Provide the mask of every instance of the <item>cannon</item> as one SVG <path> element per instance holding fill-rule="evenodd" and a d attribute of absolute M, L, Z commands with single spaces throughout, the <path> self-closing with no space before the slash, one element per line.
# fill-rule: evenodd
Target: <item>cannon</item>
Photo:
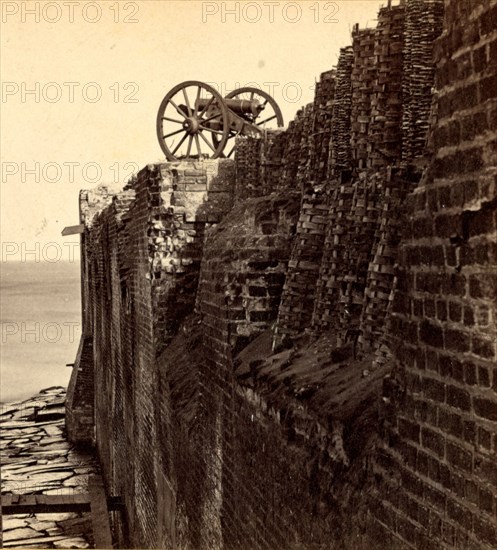
<path fill-rule="evenodd" d="M 234 138 L 239 135 L 257 137 L 266 129 L 283 126 L 283 119 L 281 111 L 276 102 L 269 94 L 257 88 L 245 87 L 232 91 L 223 98 L 220 93 L 208 84 L 197 81 L 187 81 L 177 85 L 168 92 L 162 101 L 157 116 L 157 137 L 162 150 L 169 161 L 206 158 L 224 158 L 231 157 L 235 149 Z"/>

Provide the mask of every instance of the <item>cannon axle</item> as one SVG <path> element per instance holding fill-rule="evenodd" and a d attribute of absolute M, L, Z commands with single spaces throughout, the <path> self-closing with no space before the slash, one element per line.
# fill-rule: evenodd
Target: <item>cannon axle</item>
<path fill-rule="evenodd" d="M 189 117 L 185 119 L 183 123 L 183 127 L 187 133 L 192 134 L 197 134 L 200 129 L 200 123 L 198 119 L 194 117 Z"/>

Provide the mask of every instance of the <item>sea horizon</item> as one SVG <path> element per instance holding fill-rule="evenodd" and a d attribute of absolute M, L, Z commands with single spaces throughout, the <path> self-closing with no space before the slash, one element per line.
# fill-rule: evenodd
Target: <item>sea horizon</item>
<path fill-rule="evenodd" d="M 0 355 L 0 403 L 7 403 L 27 399 L 39 393 L 42 389 L 53 386 L 67 387 L 71 371 L 66 365 L 74 362 L 81 333 L 80 272 L 80 261 L 61 260 L 56 262 L 18 261 L 0 262 L 0 316 L 2 345 Z"/>

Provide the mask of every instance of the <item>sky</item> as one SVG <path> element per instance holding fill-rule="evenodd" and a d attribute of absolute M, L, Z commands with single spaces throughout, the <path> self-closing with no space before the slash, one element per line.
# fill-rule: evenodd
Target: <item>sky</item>
<path fill-rule="evenodd" d="M 224 95 L 234 89 L 251 84 L 273 94 L 282 110 L 287 125 L 298 109 L 313 99 L 314 84 L 321 73 L 332 68 L 337 62 L 340 48 L 351 44 L 351 28 L 356 22 L 362 27 L 375 26 L 377 11 L 387 0 L 285 1 L 198 1 L 182 0 L 20 1 L 1 0 L 1 90 L 0 109 L 1 185 L 0 203 L 2 244 L 2 261 L 53 261 L 59 259 L 74 259 L 76 236 L 61 238 L 62 228 L 78 223 L 78 191 L 103 183 L 124 184 L 131 174 L 147 164 L 165 160 L 155 134 L 155 120 L 161 100 L 174 85 L 186 80 L 198 80 L 209 83 Z"/>

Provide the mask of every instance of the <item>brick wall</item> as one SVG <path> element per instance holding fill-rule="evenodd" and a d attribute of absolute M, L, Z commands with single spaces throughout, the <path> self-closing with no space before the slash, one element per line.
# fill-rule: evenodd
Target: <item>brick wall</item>
<path fill-rule="evenodd" d="M 125 521 L 115 525 L 118 541 L 146 547 L 169 545 L 174 538 L 169 512 L 174 492 L 173 478 L 164 466 L 167 460 L 158 448 L 163 419 L 167 420 L 157 390 L 159 382 L 156 359 L 173 338 L 184 317 L 193 311 L 206 223 L 216 222 L 231 208 L 234 185 L 232 161 L 171 163 L 146 167 L 119 193 L 87 192 L 82 203 L 82 215 L 85 226 L 83 253 L 84 289 L 84 332 L 70 387 L 73 397 L 68 404 L 68 430 L 70 438 L 78 440 L 88 439 L 85 429 L 94 429 L 97 449 L 109 494 L 122 495 L 126 504 Z"/>
<path fill-rule="evenodd" d="M 385 483 L 379 491 L 380 506 L 375 509 L 383 537 L 388 537 L 400 547 L 417 548 L 495 548 L 497 544 L 496 498 L 497 494 L 497 391 L 495 306 L 497 294 L 496 250 L 497 174 L 497 3 L 493 1 L 463 2 L 452 0 L 446 3 L 444 33 L 436 43 L 438 120 L 433 137 L 435 154 L 419 185 L 409 197 L 399 263 L 398 282 L 392 309 L 392 346 L 394 350 L 396 370 L 389 384 L 390 424 L 378 463 Z"/>
<path fill-rule="evenodd" d="M 265 429 L 252 421 L 257 412 L 236 394 L 237 390 L 233 367 L 233 357 L 275 321 L 299 204 L 298 195 L 291 197 L 273 194 L 266 198 L 252 199 L 236 208 L 217 226 L 208 231 L 203 256 L 197 303 L 202 339 L 201 349 L 203 358 L 198 366 L 198 400 L 196 421 L 190 422 L 189 439 L 189 461 L 185 456 L 185 449 L 179 448 L 177 464 L 188 464 L 187 471 L 177 470 L 179 487 L 185 487 L 177 503 L 189 517 L 196 515 L 195 522 L 186 524 L 182 516 L 178 517 L 179 531 L 183 533 L 183 544 L 187 547 L 205 548 L 238 546 L 246 540 L 257 546 L 279 540 L 261 530 L 261 524 L 271 520 L 267 516 L 269 481 L 264 462 L 255 463 L 256 441 L 273 439 Z M 204 480 L 193 488 L 188 486 L 193 464 L 195 479 Z M 175 363 L 168 362 L 171 375 L 176 369 Z M 244 464 L 247 459 L 253 467 L 245 471 Z M 184 425 L 186 420 L 182 414 L 178 422 Z M 283 532 L 277 535 L 286 540 Z"/>
<path fill-rule="evenodd" d="M 81 191 L 79 198 L 80 223 L 84 223 L 86 228 L 81 237 L 81 285 L 82 307 L 82 335 L 67 391 L 66 402 L 66 426 L 70 439 L 74 442 L 84 445 L 91 445 L 95 443 L 94 400 L 94 374 L 93 353 L 92 298 L 90 292 L 91 281 L 90 277 L 86 244 L 92 242 L 88 232 L 96 214 L 111 203 L 114 194 L 118 190 L 110 186 L 102 185 L 90 191 Z"/>
<path fill-rule="evenodd" d="M 68 436 L 72 441 L 82 445 L 92 446 L 95 441 L 94 432 L 95 427 L 94 410 L 94 390 L 93 341 L 91 337 L 82 337 L 81 339 L 67 391 L 66 408 L 66 427 Z"/>

